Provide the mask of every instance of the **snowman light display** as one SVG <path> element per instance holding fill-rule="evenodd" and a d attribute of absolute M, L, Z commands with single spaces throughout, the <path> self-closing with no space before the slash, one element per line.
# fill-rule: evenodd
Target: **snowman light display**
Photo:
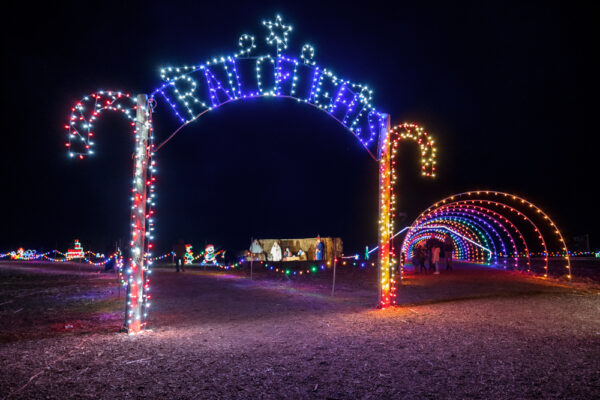
<path fill-rule="evenodd" d="M 215 250 L 214 245 L 210 244 L 205 247 L 204 258 L 204 259 L 201 264 L 204 265 L 210 264 L 215 265 L 217 265 L 217 263 Z"/>

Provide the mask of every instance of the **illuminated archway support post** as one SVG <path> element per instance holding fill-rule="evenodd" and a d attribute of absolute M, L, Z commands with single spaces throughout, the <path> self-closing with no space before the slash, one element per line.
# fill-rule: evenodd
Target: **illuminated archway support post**
<path fill-rule="evenodd" d="M 391 153 L 391 141 L 388 136 L 390 133 L 390 118 L 389 114 L 382 114 L 384 121 L 380 129 L 378 148 L 379 168 L 379 248 L 378 252 L 379 256 L 378 268 L 379 288 L 379 298 L 378 307 L 385 307 L 395 303 L 391 298 L 395 295 L 393 285 L 393 277 L 390 246 L 392 232 L 391 231 L 391 210 L 392 204 L 391 200 L 392 192 L 391 183 L 392 175 L 391 164 L 392 160 Z"/>
<path fill-rule="evenodd" d="M 148 171 L 150 164 L 150 155 L 149 136 L 151 128 L 151 122 L 147 95 L 139 94 L 136 98 L 137 107 L 135 124 L 136 130 L 135 136 L 134 173 L 132 195 L 133 201 L 131 213 L 131 237 L 130 248 L 131 254 L 129 262 L 125 322 L 125 327 L 130 334 L 139 332 L 144 327 L 144 290 L 145 278 L 144 274 L 147 267 L 145 262 L 146 242 L 146 211 L 147 207 Z"/>

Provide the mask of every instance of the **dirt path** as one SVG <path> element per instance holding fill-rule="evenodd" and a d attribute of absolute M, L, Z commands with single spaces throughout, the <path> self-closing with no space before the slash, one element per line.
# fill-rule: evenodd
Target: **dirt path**
<path fill-rule="evenodd" d="M 239 274 L 195 271 L 180 273 L 158 268 L 153 274 L 151 332 L 132 337 L 114 333 L 121 322 L 123 296 L 118 300 L 115 276 L 83 271 L 73 275 L 73 267 L 45 265 L 21 267 L 0 265 L 0 366 L 0 398 L 22 399 L 119 398 L 220 399 L 230 398 L 351 399 L 497 398 L 502 399 L 543 398 L 598 398 L 600 392 L 600 293 L 595 286 L 564 287 L 502 271 L 460 266 L 455 273 L 438 276 L 408 276 L 400 292 L 401 308 L 375 311 L 376 293 L 373 271 L 350 268 L 340 270 L 334 299 L 330 295 L 331 287 L 327 271 L 311 278 L 291 279 L 258 273 L 253 283 Z"/>

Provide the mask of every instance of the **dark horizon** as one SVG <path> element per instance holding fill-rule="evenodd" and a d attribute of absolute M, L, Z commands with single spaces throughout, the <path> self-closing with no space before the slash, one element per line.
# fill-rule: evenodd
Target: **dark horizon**
<path fill-rule="evenodd" d="M 78 237 L 86 249 L 110 251 L 118 238 L 128 241 L 132 141 L 124 119 L 106 113 L 97 127 L 96 156 L 80 161 L 67 158 L 64 128 L 72 104 L 88 93 L 105 88 L 146 94 L 160 84 L 159 67 L 191 64 L 237 51 L 237 40 L 241 33 L 253 33 L 260 42 L 266 34 L 260 22 L 279 13 L 294 26 L 288 50 L 297 54 L 305 42 L 315 45 L 317 63 L 347 78 L 374 88 L 374 103 L 379 110 L 391 113 L 393 125 L 406 121 L 420 124 L 438 140 L 438 176 L 434 181 L 420 178 L 416 146 L 402 148 L 398 209 L 413 219 L 433 202 L 451 194 L 468 190 L 489 189 L 516 193 L 538 205 L 554 218 L 566 238 L 590 233 L 592 249 L 600 247 L 600 231 L 597 225 L 592 137 L 592 93 L 597 81 L 590 54 L 594 39 L 590 11 L 576 6 L 522 4 L 408 4 L 397 8 L 341 9 L 320 2 L 319 8 L 267 5 L 246 9 L 223 4 L 153 5 L 45 5 L 33 16 L 23 5 L 10 7 L 9 14 L 21 23 L 22 32 L 14 36 L 4 25 L 3 39 L 8 56 L 4 66 L 4 143 L 1 157 L 4 188 L 2 199 L 3 218 L 0 252 L 18 247 L 65 250 Z M 324 113 L 286 99 L 254 99 L 221 106 L 185 128 L 157 153 L 156 255 L 166 251 L 180 237 L 200 250 L 207 242 L 234 252 L 248 246 L 251 237 L 341 236 L 349 253 L 377 244 L 377 164 L 350 133 Z M 158 143 L 179 126 L 163 103 L 154 116 Z"/>

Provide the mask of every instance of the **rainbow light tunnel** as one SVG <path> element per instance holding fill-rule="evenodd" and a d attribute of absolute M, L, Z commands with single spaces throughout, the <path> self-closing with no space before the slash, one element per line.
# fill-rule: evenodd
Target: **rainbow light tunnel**
<path fill-rule="evenodd" d="M 572 279 L 570 256 L 564 238 L 553 220 L 537 206 L 521 197 L 511 194 L 495 191 L 471 191 L 453 195 L 434 204 L 421 213 L 411 225 L 406 234 L 400 250 L 408 259 L 412 258 L 415 246 L 426 241 L 433 236 L 442 241 L 449 236 L 453 244 L 453 256 L 456 260 L 493 266 L 537 274 L 545 277 L 552 276 Z"/>

